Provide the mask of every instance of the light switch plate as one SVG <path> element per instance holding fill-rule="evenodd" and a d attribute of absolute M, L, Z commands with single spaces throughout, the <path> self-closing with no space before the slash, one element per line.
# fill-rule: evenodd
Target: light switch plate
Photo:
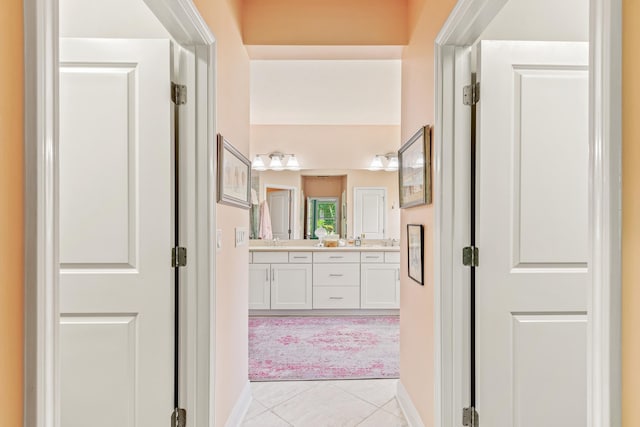
<path fill-rule="evenodd" d="M 235 246 L 238 247 L 242 246 L 246 246 L 247 244 L 248 229 L 245 227 L 236 227 L 235 230 Z"/>

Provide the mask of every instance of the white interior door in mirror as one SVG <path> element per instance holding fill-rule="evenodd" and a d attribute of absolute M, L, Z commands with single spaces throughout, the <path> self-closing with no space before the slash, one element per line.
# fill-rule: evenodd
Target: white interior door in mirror
<path fill-rule="evenodd" d="M 61 425 L 72 427 L 89 426 L 154 426 L 167 424 L 173 407 L 173 324 L 171 250 L 172 218 L 170 59 L 170 40 L 62 39 L 60 55 L 60 246 L 61 276 L 60 288 Z"/>
<path fill-rule="evenodd" d="M 272 190 L 268 192 L 268 203 L 272 225 L 273 238 L 286 239 L 292 239 L 292 190 Z"/>
<path fill-rule="evenodd" d="M 354 236 L 363 236 L 367 239 L 381 239 L 385 238 L 385 219 L 386 188 L 359 187 L 354 189 Z"/>

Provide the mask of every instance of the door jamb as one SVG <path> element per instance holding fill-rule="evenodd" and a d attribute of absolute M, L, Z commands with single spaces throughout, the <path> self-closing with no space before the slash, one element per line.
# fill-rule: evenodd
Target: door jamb
<path fill-rule="evenodd" d="M 588 296 L 588 427 L 620 426 L 621 422 L 621 218 L 621 111 L 622 0 L 590 0 L 589 38 L 590 42 L 589 115 L 590 128 L 589 147 L 589 273 Z M 435 41 L 436 95 L 436 129 L 434 149 L 435 239 L 435 313 L 435 426 L 452 427 L 462 408 L 461 389 L 469 385 L 459 378 L 466 368 L 454 341 L 465 333 L 459 329 L 461 314 L 454 309 L 465 304 L 464 295 L 452 292 L 456 277 L 463 277 L 462 267 L 452 242 L 453 237 L 464 232 L 462 221 L 454 209 L 452 192 L 461 191 L 460 183 L 454 179 L 455 164 L 461 163 L 453 149 L 455 139 L 453 112 L 450 103 L 456 93 L 451 81 L 455 72 L 455 47 L 471 46 L 508 0 L 460 0 L 445 23 Z"/>
<path fill-rule="evenodd" d="M 58 109 L 58 65 L 59 59 L 58 0 L 24 0 L 25 122 L 25 268 L 24 393 L 24 425 L 30 427 L 58 427 L 60 423 L 59 369 L 59 254 Z M 193 91 L 197 107 L 195 145 L 188 148 L 196 153 L 190 179 L 194 197 L 188 200 L 187 215 L 194 220 L 196 241 L 189 241 L 191 262 L 196 282 L 192 288 L 197 297 L 186 297 L 193 302 L 193 319 L 197 332 L 187 343 L 187 352 L 194 352 L 190 360 L 197 384 L 189 384 L 193 393 L 187 393 L 187 404 L 197 425 L 214 425 L 214 413 L 215 329 L 212 324 L 215 314 L 215 251 L 213 247 L 215 224 L 215 204 L 211 196 L 216 185 L 215 170 L 215 72 L 216 43 L 215 38 L 191 0 L 144 0 L 178 44 L 194 47 L 196 58 L 196 82 L 203 90 Z"/>

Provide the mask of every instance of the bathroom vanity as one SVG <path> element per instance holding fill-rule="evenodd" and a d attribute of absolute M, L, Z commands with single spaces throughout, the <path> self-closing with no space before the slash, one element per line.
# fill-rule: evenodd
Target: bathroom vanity
<path fill-rule="evenodd" d="M 360 310 L 399 309 L 400 271 L 400 256 L 399 247 L 374 246 L 326 248 L 311 246 L 261 246 L 250 248 L 249 285 L 249 310 Z"/>

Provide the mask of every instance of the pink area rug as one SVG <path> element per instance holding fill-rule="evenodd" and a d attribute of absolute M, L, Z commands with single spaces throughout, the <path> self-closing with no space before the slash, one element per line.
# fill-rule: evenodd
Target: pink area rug
<path fill-rule="evenodd" d="M 399 378 L 399 318 L 395 316 L 341 316 L 339 317 L 250 317 L 249 322 L 249 379 L 255 381 L 303 380 L 322 379 L 354 379 Z"/>

